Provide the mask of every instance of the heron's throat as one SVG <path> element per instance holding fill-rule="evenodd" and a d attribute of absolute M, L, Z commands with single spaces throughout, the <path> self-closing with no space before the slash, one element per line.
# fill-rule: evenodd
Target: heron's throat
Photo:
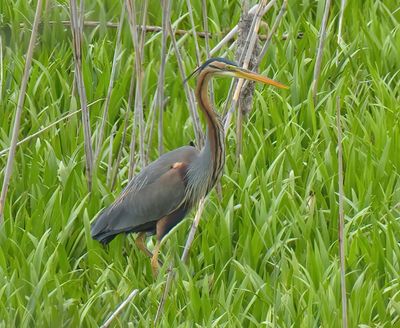
<path fill-rule="evenodd" d="M 208 185 L 207 192 L 213 187 L 220 177 L 224 166 L 225 156 L 225 138 L 222 123 L 219 116 L 212 107 L 210 101 L 208 94 L 208 84 L 211 77 L 211 73 L 203 72 L 199 75 L 196 91 L 196 95 L 200 109 L 201 109 L 205 116 L 207 124 L 207 135 L 206 144 L 201 153 L 201 155 L 209 160 L 209 166 L 211 171 L 210 178 Z"/>

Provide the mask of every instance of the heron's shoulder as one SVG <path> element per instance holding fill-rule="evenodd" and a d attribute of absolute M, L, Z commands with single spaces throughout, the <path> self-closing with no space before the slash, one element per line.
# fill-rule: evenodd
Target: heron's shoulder
<path fill-rule="evenodd" d="M 185 163 L 189 162 L 194 159 L 192 158 L 199 154 L 199 150 L 192 146 L 182 146 L 182 147 L 175 149 L 164 154 L 160 156 L 158 160 L 154 162 L 161 161 L 168 161 L 187 162 Z"/>
<path fill-rule="evenodd" d="M 195 147 L 189 146 L 184 146 L 165 153 L 142 169 L 128 184 L 127 189 L 134 189 L 139 190 L 146 185 L 152 183 L 157 179 L 167 172 L 172 168 L 175 163 L 182 163 L 189 164 L 198 156 L 199 152 Z"/>

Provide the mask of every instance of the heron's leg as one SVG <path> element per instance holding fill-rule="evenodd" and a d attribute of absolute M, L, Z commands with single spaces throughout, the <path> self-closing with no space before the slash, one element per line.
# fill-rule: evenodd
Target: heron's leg
<path fill-rule="evenodd" d="M 149 257 L 151 258 L 153 257 L 153 253 L 147 248 L 144 242 L 146 237 L 146 233 L 144 232 L 140 232 L 135 240 L 135 243 L 139 249 Z M 163 265 L 163 262 L 160 260 L 158 260 L 159 267 Z"/>
<path fill-rule="evenodd" d="M 158 275 L 160 265 L 160 261 L 158 259 L 159 254 L 160 250 L 161 243 L 158 239 L 154 248 L 153 253 L 151 260 L 151 265 L 154 278 L 155 277 Z M 161 264 L 162 266 L 162 261 Z"/>
<path fill-rule="evenodd" d="M 146 237 L 146 233 L 144 232 L 139 232 L 139 233 L 136 239 L 135 238 L 135 243 L 139 249 L 145 253 L 148 257 L 152 257 L 153 255 L 151 251 L 147 248 L 144 242 L 144 241 Z"/>

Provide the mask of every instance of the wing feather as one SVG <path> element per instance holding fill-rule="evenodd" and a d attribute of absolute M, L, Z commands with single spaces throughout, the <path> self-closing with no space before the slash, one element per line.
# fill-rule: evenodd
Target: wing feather
<path fill-rule="evenodd" d="M 185 198 L 186 181 L 185 180 L 188 164 L 197 154 L 197 150 L 192 147 L 182 147 L 174 151 L 166 154 L 142 170 L 140 174 L 131 181 L 114 203 L 102 211 L 92 225 L 92 237 L 104 243 L 106 243 L 113 239 L 116 234 L 123 232 L 136 232 L 135 228 L 142 227 L 147 227 L 143 230 L 153 230 L 155 225 L 156 221 L 176 210 L 183 202 Z M 177 162 L 182 162 L 183 164 L 176 167 L 172 165 Z"/>

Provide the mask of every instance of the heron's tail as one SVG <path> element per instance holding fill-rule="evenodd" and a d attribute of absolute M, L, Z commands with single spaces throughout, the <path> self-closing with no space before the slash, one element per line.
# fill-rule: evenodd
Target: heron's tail
<path fill-rule="evenodd" d="M 111 228 L 109 223 L 113 221 L 113 217 L 119 214 L 118 211 L 111 211 L 108 207 L 101 212 L 96 219 L 91 225 L 91 233 L 92 239 L 96 240 L 105 245 L 112 241 L 116 236 L 118 234 L 122 232 L 121 230 L 116 230 Z"/>

